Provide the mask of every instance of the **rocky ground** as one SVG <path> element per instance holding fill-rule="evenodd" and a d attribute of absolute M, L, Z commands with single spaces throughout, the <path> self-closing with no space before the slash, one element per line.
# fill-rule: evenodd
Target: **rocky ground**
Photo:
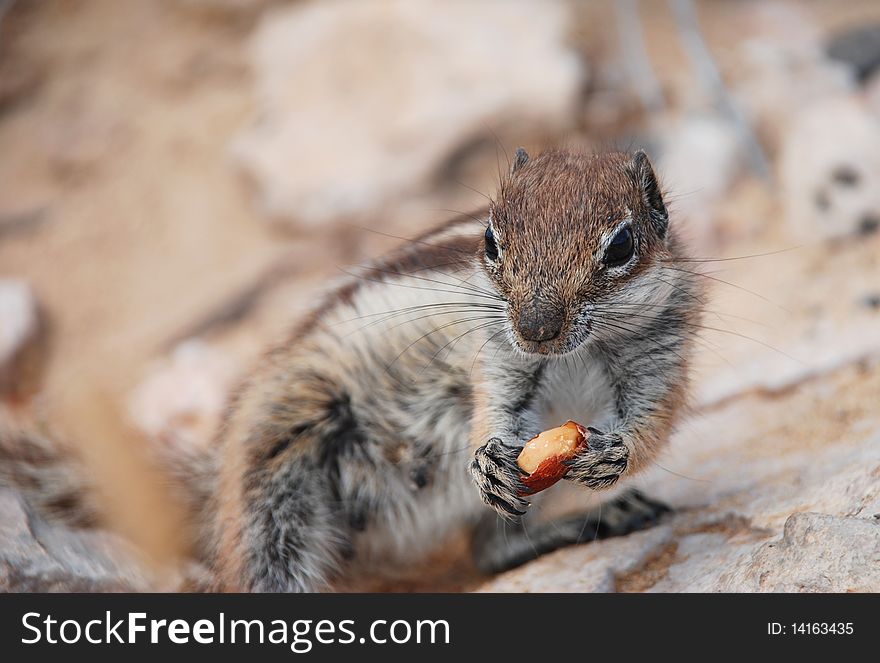
<path fill-rule="evenodd" d="M 699 3 L 699 19 L 735 103 L 754 131 L 769 172 L 763 174 L 736 123 L 694 72 L 672 16 L 661 3 L 644 3 L 641 16 L 661 103 L 618 48 L 612 28 L 618 19 L 610 3 L 545 3 L 539 14 L 526 2 L 496 19 L 497 3 L 455 3 L 435 16 L 409 2 L 380 2 L 371 16 L 359 4 L 234 0 L 164 0 L 157 3 L 47 0 L 0 5 L 0 152 L 0 420 L 52 430 L 79 448 L 114 505 L 111 528 L 124 535 L 64 528 L 46 520 L 13 491 L 0 491 L 0 587 L 7 589 L 115 590 L 169 587 L 153 573 L 180 552 L 175 521 L 150 518 L 166 495 L 139 470 L 143 450 L 158 441 L 205 445 L 231 387 L 257 353 L 301 314 L 342 267 L 367 260 L 456 210 L 475 209 L 491 189 L 504 146 L 619 141 L 648 146 L 669 188 L 674 215 L 703 261 L 686 265 L 703 273 L 710 291 L 695 373 L 695 408 L 656 467 L 636 483 L 676 511 L 653 530 L 557 552 L 497 578 L 483 580 L 459 564 L 451 576 L 432 568 L 421 581 L 386 589 L 477 589 L 483 591 L 879 591 L 880 573 L 880 233 L 872 232 L 880 220 L 880 78 L 862 58 L 857 71 L 825 55 L 829 39 L 850 26 L 880 23 L 874 3 Z"/>

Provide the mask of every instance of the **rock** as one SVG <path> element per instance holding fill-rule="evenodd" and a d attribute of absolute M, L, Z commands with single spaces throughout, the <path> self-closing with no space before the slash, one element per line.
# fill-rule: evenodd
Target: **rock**
<path fill-rule="evenodd" d="M 21 279 L 0 279 L 0 397 L 21 397 L 29 395 L 36 391 L 45 358 L 45 336 L 38 305 L 28 284 Z"/>
<path fill-rule="evenodd" d="M 526 566 L 506 573 L 481 585 L 478 592 L 556 592 L 560 593 L 609 592 L 617 591 L 616 576 L 631 578 L 633 571 L 649 563 L 656 551 L 667 550 L 673 535 L 669 526 L 660 526 L 631 536 L 603 541 L 601 547 L 592 544 L 561 550 Z"/>
<path fill-rule="evenodd" d="M 788 127 L 784 134 L 779 162 L 779 174 L 786 217 L 795 236 L 805 243 L 862 232 L 867 233 L 875 232 L 880 226 L 880 120 L 857 97 L 834 97 L 814 103 L 791 116 Z"/>
<path fill-rule="evenodd" d="M 20 59 L 13 61 L 8 55 L 0 59 L 0 112 L 4 112 L 36 91 L 42 82 L 43 78 L 41 69 L 32 62 L 25 62 Z"/>
<path fill-rule="evenodd" d="M 880 64 L 880 24 L 858 26 L 835 35 L 828 43 L 827 48 L 828 55 L 835 60 L 843 62 L 853 68 L 857 80 L 864 82 L 875 72 Z"/>
<path fill-rule="evenodd" d="M 163 360 L 134 391 L 129 401 L 129 414 L 133 423 L 151 439 L 185 446 L 206 444 L 216 430 L 233 380 L 237 374 L 238 365 L 233 359 L 199 340 L 187 340 L 178 345 L 167 359 Z"/>
<path fill-rule="evenodd" d="M 688 224 L 695 245 L 694 250 L 704 254 L 715 253 L 714 239 L 717 235 L 713 222 L 717 204 L 728 192 L 735 179 L 740 173 L 743 160 L 741 140 L 731 123 L 716 115 L 696 115 L 684 117 L 661 133 L 663 137 L 659 152 L 658 169 L 661 173 L 664 190 L 668 191 L 677 218 Z"/>
<path fill-rule="evenodd" d="M 771 152 L 777 147 L 792 115 L 819 100 L 852 92 L 855 87 L 852 71 L 847 64 L 833 60 L 826 54 L 821 31 L 814 23 L 806 9 L 791 3 L 757 3 L 747 7 L 753 27 L 739 45 L 732 76 L 733 90 Z"/>
<path fill-rule="evenodd" d="M 812 378 L 781 394 L 769 395 L 758 392 L 743 394 L 691 418 L 674 437 L 670 448 L 657 462 L 657 467 L 633 483 L 646 493 L 671 505 L 675 511 L 656 527 L 629 535 L 561 550 L 484 583 L 480 591 L 641 591 L 664 592 L 772 591 L 878 591 L 880 587 L 880 523 L 872 516 L 880 511 L 880 416 L 874 403 L 880 385 L 879 358 L 865 365 L 857 363 Z"/>
<path fill-rule="evenodd" d="M 22 107 L 24 103 L 33 98 L 47 79 L 47 69 L 44 61 L 31 53 L 22 37 L 30 26 L 32 7 L 21 4 L 3 0 L 0 4 L 0 23 L 2 23 L 2 39 L 0 39 L 0 115 Z"/>
<path fill-rule="evenodd" d="M 208 16 L 215 16 L 219 18 L 234 18 L 244 15 L 257 14 L 275 0 L 172 0 L 173 4 L 183 10 Z"/>
<path fill-rule="evenodd" d="M 724 578 L 723 591 L 822 592 L 877 592 L 880 588 L 880 525 L 877 521 L 860 518 L 844 518 L 815 513 L 798 513 L 789 517 L 785 523 L 783 536 L 780 540 L 764 544 L 748 559 L 743 560 Z"/>
<path fill-rule="evenodd" d="M 820 379 L 843 367 L 880 355 L 880 310 L 869 305 L 872 295 L 878 294 L 878 257 L 880 253 L 880 233 L 869 236 L 855 235 L 825 242 L 816 237 L 809 241 L 794 239 L 777 203 L 760 208 L 743 195 L 743 186 L 736 186 L 730 199 L 721 204 L 730 221 L 720 227 L 731 228 L 731 223 L 748 224 L 755 229 L 748 239 L 712 252 L 698 253 L 698 258 L 725 258 L 724 262 L 692 263 L 688 268 L 706 275 L 708 312 L 702 323 L 694 372 L 694 399 L 700 406 L 709 407 L 746 393 L 783 394 L 811 379 Z"/>
<path fill-rule="evenodd" d="M 151 586 L 147 575 L 121 540 L 107 533 L 94 530 L 72 530 L 56 523 L 48 523 L 32 510 L 12 490 L 0 489 L 0 592 L 72 592 L 145 591 Z"/>
<path fill-rule="evenodd" d="M 131 126 L 127 120 L 117 117 L 114 109 L 105 108 L 100 101 L 73 94 L 65 104 L 65 121 L 63 126 L 51 126 L 39 137 L 41 146 L 56 177 L 64 183 L 75 184 L 84 182 L 96 173 L 116 154 L 122 153 L 131 137 Z"/>
<path fill-rule="evenodd" d="M 880 71 L 878 71 L 866 81 L 864 83 L 861 95 L 870 111 L 875 117 L 880 118 Z"/>
<path fill-rule="evenodd" d="M 252 42 L 252 60 L 256 81 L 257 120 L 237 137 L 233 145 L 233 155 L 255 183 L 261 209 L 270 216 L 305 224 L 317 224 L 354 215 L 366 216 L 425 187 L 451 156 L 476 140 L 515 122 L 518 132 L 566 126 L 572 122 L 586 75 L 584 65 L 566 43 L 568 12 L 565 3 L 526 1 L 505 4 L 503 12 L 495 4 L 456 0 L 440 4 L 422 1 L 386 0 L 380 4 L 341 2 L 307 3 L 268 11 L 262 18 Z"/>
<path fill-rule="evenodd" d="M 0 212 L 0 241 L 9 237 L 20 237 L 36 233 L 49 224 L 50 216 L 44 206 L 32 208 Z"/>

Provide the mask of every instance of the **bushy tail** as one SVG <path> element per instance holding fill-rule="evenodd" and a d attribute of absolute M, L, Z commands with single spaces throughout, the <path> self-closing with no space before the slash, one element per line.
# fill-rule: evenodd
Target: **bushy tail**
<path fill-rule="evenodd" d="M 46 436 L 33 430 L 9 426 L 0 426 L 0 487 L 15 489 L 37 510 L 48 517 L 76 527 L 93 527 L 100 521 L 101 511 L 97 503 L 97 495 L 81 462 L 73 451 L 51 440 Z"/>
<path fill-rule="evenodd" d="M 105 514 L 101 504 L 101 495 L 91 474 L 74 449 L 34 430 L 11 426 L 0 421 L 0 487 L 16 490 L 33 508 L 48 518 L 71 526 L 85 528 L 97 526 L 103 522 Z M 184 508 L 194 541 L 198 543 L 199 553 L 203 553 L 209 536 L 208 529 L 214 502 L 215 471 L 213 457 L 208 451 L 181 445 L 162 445 L 155 453 L 157 463 L 170 484 L 168 488 Z"/>
<path fill-rule="evenodd" d="M 174 497 L 183 508 L 198 557 L 203 561 L 210 555 L 209 551 L 213 540 L 213 518 L 215 510 L 217 491 L 217 478 L 216 455 L 206 448 L 184 443 L 165 443 L 153 449 L 159 467 L 168 482 Z"/>

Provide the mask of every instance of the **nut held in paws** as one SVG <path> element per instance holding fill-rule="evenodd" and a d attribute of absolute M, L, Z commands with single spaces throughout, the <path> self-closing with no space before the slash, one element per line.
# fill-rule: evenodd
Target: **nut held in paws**
<path fill-rule="evenodd" d="M 526 443 L 517 460 L 519 467 L 528 474 L 522 481 L 528 490 L 527 494 L 532 494 L 544 490 L 563 478 L 568 469 L 564 461 L 571 459 L 580 449 L 586 445 L 590 434 L 588 430 L 576 422 L 568 421 L 562 426 L 544 431 Z"/>

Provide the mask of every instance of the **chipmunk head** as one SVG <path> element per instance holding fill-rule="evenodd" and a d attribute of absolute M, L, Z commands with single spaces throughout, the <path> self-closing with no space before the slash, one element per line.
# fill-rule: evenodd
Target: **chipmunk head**
<path fill-rule="evenodd" d="M 651 272 L 662 268 L 658 260 L 667 254 L 668 214 L 654 173 L 645 152 L 588 155 L 568 152 L 550 152 L 533 159 L 519 148 L 513 166 L 490 207 L 482 263 L 491 282 L 506 301 L 512 341 L 522 352 L 551 355 L 570 353 L 591 337 L 618 336 L 625 330 L 638 327 L 634 322 L 661 303 L 669 289 Z"/>

